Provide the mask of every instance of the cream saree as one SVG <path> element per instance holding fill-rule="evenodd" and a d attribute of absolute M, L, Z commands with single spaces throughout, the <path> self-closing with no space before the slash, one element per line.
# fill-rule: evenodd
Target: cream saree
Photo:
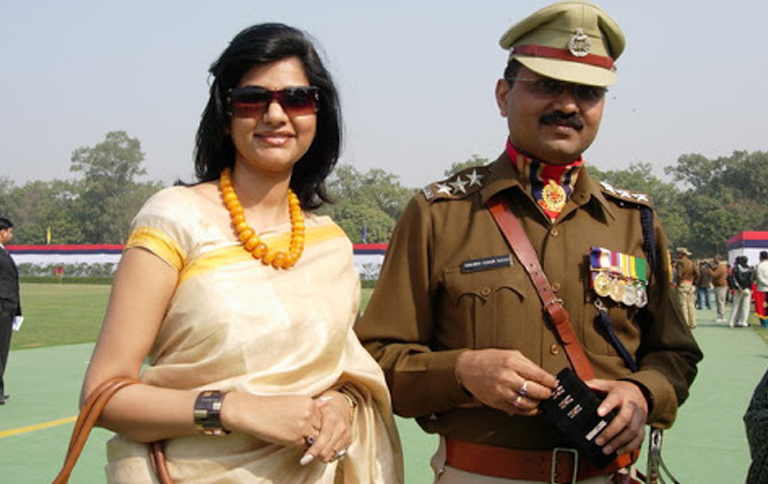
<path fill-rule="evenodd" d="M 135 218 L 126 248 L 139 247 L 149 250 L 179 271 L 179 282 L 149 356 L 149 365 L 141 378 L 146 384 L 179 389 L 216 389 L 264 395 L 297 394 L 315 396 L 342 382 L 358 399 L 354 420 L 354 440 L 345 459 L 328 465 L 318 461 L 302 467 L 298 463 L 305 449 L 280 446 L 237 433 L 221 437 L 196 436 L 172 439 L 165 444 L 170 471 L 176 481 L 184 484 L 243 483 L 333 483 L 339 466 L 343 466 L 344 484 L 402 483 L 401 454 L 382 371 L 357 340 L 352 328 L 359 306 L 360 287 L 357 273 L 353 266 L 351 244 L 341 229 L 326 217 L 306 216 L 306 249 L 298 264 L 286 272 L 261 264 L 232 239 L 228 216 L 222 205 L 212 203 L 185 186 L 163 189 L 149 200 Z M 117 436 L 109 442 L 107 474 L 110 483 L 154 483 L 145 445 Z M 289 241 L 289 225 L 259 235 L 272 247 L 285 251 Z"/>

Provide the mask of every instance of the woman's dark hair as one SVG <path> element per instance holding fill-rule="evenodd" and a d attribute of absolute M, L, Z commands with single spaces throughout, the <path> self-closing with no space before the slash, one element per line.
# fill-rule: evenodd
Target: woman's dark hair
<path fill-rule="evenodd" d="M 294 56 L 300 60 L 311 85 L 320 88 L 316 135 L 308 151 L 295 165 L 290 185 L 299 198 L 303 208 L 314 209 L 329 201 L 325 181 L 335 166 L 340 154 L 342 138 L 342 124 L 338 93 L 330 74 L 324 66 L 309 36 L 296 28 L 277 23 L 253 25 L 239 33 L 209 69 L 213 81 L 210 87 L 210 95 L 196 135 L 195 170 L 198 181 L 203 182 L 218 179 L 224 167 L 233 167 L 235 159 L 235 148 L 228 131 L 230 120 L 227 103 L 227 91 L 237 86 L 244 74 L 256 65 L 267 64 Z"/>

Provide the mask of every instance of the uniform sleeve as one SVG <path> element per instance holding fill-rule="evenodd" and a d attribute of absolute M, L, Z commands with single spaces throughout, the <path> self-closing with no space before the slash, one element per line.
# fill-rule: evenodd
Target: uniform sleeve
<path fill-rule="evenodd" d="M 433 240 L 431 223 L 426 202 L 417 195 L 406 208 L 393 234 L 376 288 L 366 310 L 356 326 L 356 331 L 364 346 L 378 362 L 384 371 L 392 396 L 395 413 L 405 417 L 418 417 L 443 411 L 472 401 L 472 396 L 463 390 L 456 377 L 455 370 L 456 359 L 464 350 L 433 351 L 430 346 L 435 328 L 433 302 L 435 296 L 431 282 L 430 257 Z"/>
<path fill-rule="evenodd" d="M 666 239 L 664 232 L 657 219 L 655 227 L 657 245 L 656 250 L 657 265 L 649 292 L 649 301 L 648 310 L 641 313 L 640 324 L 643 331 L 640 345 L 637 356 L 640 370 L 626 379 L 643 385 L 652 397 L 652 406 L 648 419 L 648 423 L 661 428 L 669 428 L 675 420 L 678 407 L 687 399 L 690 387 L 697 373 L 697 365 L 703 356 L 689 329 L 680 314 L 669 284 L 669 269 Z"/>

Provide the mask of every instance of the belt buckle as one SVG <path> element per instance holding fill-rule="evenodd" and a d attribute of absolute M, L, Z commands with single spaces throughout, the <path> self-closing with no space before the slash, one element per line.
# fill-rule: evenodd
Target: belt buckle
<path fill-rule="evenodd" d="M 558 452 L 567 453 L 572 453 L 574 457 L 573 470 L 571 479 L 570 484 L 576 484 L 577 480 L 578 468 L 578 451 L 574 449 L 555 447 L 552 452 L 551 467 L 550 480 L 550 484 L 564 484 L 556 481 L 557 467 L 557 458 Z"/>

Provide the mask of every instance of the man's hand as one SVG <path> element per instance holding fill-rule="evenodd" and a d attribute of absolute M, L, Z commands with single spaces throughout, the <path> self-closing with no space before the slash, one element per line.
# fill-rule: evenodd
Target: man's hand
<path fill-rule="evenodd" d="M 648 404 L 640 388 L 634 383 L 627 381 L 621 381 L 595 379 L 585 382 L 593 389 L 608 393 L 598 409 L 598 414 L 602 417 L 615 408 L 617 409 L 617 417 L 600 434 L 595 441 L 597 445 L 603 447 L 603 452 L 607 455 L 615 450 L 619 455 L 639 449 L 644 437 L 644 427 L 648 414 Z"/>
<path fill-rule="evenodd" d="M 540 401 L 549 399 L 557 383 L 556 378 L 535 364 L 516 350 L 483 349 L 466 351 L 459 356 L 456 365 L 456 372 L 458 380 L 464 388 L 472 394 L 482 403 L 512 415 L 532 416 L 538 414 Z"/>

